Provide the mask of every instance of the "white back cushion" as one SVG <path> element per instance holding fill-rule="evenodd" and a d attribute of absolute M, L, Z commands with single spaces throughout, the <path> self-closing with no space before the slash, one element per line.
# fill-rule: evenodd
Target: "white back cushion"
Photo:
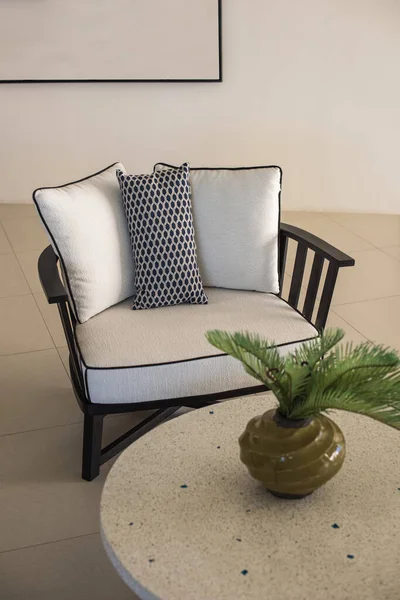
<path fill-rule="evenodd" d="M 280 212 L 281 169 L 276 166 L 262 167 L 222 168 L 191 168 L 190 176 L 192 203 L 199 269 L 205 286 L 279 293 L 278 268 L 278 239 Z M 154 169 L 175 168 L 164 163 L 158 163 Z"/>
<path fill-rule="evenodd" d="M 127 224 L 116 174 L 117 169 L 125 171 L 121 163 L 116 163 L 93 175 L 81 180 L 55 188 L 42 188 L 35 191 L 33 197 L 41 219 L 49 235 L 53 247 L 60 259 L 68 291 L 75 314 L 80 323 L 134 294 L 134 264 Z"/>

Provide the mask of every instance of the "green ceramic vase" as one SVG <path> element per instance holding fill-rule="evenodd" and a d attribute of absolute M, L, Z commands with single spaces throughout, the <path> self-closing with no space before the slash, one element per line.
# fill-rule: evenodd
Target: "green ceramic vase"
<path fill-rule="evenodd" d="M 337 425 L 326 416 L 320 415 L 308 420 L 297 420 L 285 419 L 275 410 L 271 410 L 251 419 L 239 439 L 241 461 L 246 465 L 252 477 L 262 482 L 269 491 L 276 496 L 289 499 L 298 499 L 308 495 L 331 479 L 341 469 L 345 456 L 345 442 L 343 434 Z"/>

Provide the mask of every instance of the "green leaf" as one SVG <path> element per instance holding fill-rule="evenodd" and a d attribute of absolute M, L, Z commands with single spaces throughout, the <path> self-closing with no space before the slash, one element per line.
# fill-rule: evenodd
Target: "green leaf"
<path fill-rule="evenodd" d="M 304 418 L 334 409 L 346 410 L 365 415 L 394 427 L 400 428 L 400 359 L 396 351 L 382 346 L 376 346 L 368 342 L 355 346 L 348 344 L 337 345 L 343 338 L 344 332 L 338 328 L 325 331 L 319 338 L 302 344 L 293 354 L 282 357 L 272 341 L 264 339 L 258 335 L 245 332 L 231 333 L 219 330 L 209 331 L 206 335 L 209 342 L 223 352 L 241 361 L 247 373 L 264 384 L 274 392 L 279 403 L 279 411 L 285 416 L 295 419 Z"/>
<path fill-rule="evenodd" d="M 318 362 L 333 348 L 342 340 L 345 334 L 343 330 L 339 329 L 327 329 L 320 337 L 303 344 L 295 351 L 294 355 L 297 362 L 302 363 L 302 362 L 307 363 L 312 370 Z"/>
<path fill-rule="evenodd" d="M 207 332 L 206 336 L 209 342 L 223 352 L 241 361 L 247 372 L 272 390 L 276 395 L 282 406 L 285 406 L 288 396 L 288 376 L 284 373 L 285 361 L 279 354 L 273 343 L 263 339 L 256 334 L 251 334 L 238 332 L 233 334 L 225 331 L 217 330 Z"/>

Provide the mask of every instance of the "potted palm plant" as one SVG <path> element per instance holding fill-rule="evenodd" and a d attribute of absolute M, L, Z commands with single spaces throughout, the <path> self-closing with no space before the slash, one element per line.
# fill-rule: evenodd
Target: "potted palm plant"
<path fill-rule="evenodd" d="M 250 333 L 230 333 L 218 330 L 210 331 L 205 335 L 209 342 L 223 352 L 241 361 L 247 373 L 267 386 L 276 396 L 277 408 L 251 419 L 239 439 L 241 459 L 253 477 L 261 481 L 270 492 L 277 496 L 287 498 L 301 498 L 311 493 L 335 475 L 343 464 L 345 453 L 345 442 L 343 434 L 336 423 L 325 414 L 332 409 L 349 411 L 370 417 L 390 426 L 400 429 L 400 358 L 394 350 L 369 343 L 338 345 L 345 335 L 341 329 L 330 329 L 312 341 L 301 344 L 292 354 L 281 356 L 272 342 Z"/>

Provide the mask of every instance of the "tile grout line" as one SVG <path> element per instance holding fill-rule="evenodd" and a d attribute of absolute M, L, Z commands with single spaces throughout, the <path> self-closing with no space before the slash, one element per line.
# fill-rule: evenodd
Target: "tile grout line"
<path fill-rule="evenodd" d="M 26 276 L 24 271 L 23 270 L 21 262 L 19 260 L 17 252 L 13 250 L 15 255 L 15 257 L 22 272 L 29 289 L 31 294 L 34 295 L 35 292 L 32 289 Z M 34 250 L 33 250 L 31 251 L 36 251 Z"/>
<path fill-rule="evenodd" d="M 9 356 L 15 356 L 28 354 L 40 352 L 45 352 L 45 351 L 57 349 L 52 346 L 51 347 L 34 350 L 22 352 L 16 352 L 5 354 L 0 354 L 0 359 Z"/>
<path fill-rule="evenodd" d="M 63 427 L 67 427 L 73 425 L 79 425 L 83 422 L 81 421 L 83 420 L 75 422 L 67 423 L 45 427 L 42 427 L 26 430 L 9 433 L 0 434 L 0 439 L 6 437 L 28 433 L 42 431 L 57 428 Z"/>
<path fill-rule="evenodd" d="M 48 326 L 47 325 L 35 297 L 34 293 L 31 288 L 23 270 L 20 262 L 18 258 L 17 254 L 5 229 L 1 221 L 0 225 L 4 232 L 6 238 L 10 246 L 13 255 L 16 260 L 20 270 L 30 292 L 29 294 L 24 294 L 24 296 L 32 296 L 35 305 L 39 313 L 41 319 L 49 335 L 52 342 L 53 342 L 53 346 L 49 348 L 43 349 L 42 350 L 52 349 L 53 348 L 57 349 L 56 343 L 52 336 Z M 1 356 L 10 356 L 10 354 L 0 355 Z M 65 369 L 63 361 L 60 356 L 60 359 Z M 19 354 L 21 353 L 13 353 L 12 355 Z M 9 298 L 14 296 L 8 296 Z"/>
<path fill-rule="evenodd" d="M 2 220 L 1 222 L 1 226 L 4 232 L 6 238 L 9 244 L 13 254 L 17 260 L 17 261 L 19 265 L 19 262 L 16 256 L 16 253 L 10 239 L 4 226 L 4 222 Z M 30 288 L 28 284 L 29 290 Z M 24 276 L 25 278 L 25 275 Z"/>
<path fill-rule="evenodd" d="M 21 294 L 15 294 L 15 293 L 11 295 L 0 296 L 0 299 L 4 299 L 18 297 L 26 297 L 32 295 L 32 293 L 30 290 L 29 292 Z M 0 256 L 11 256 L 11 254 L 5 255 L 1 255 L 0 253 Z"/>
<path fill-rule="evenodd" d="M 388 256 L 399 262 L 400 262 L 400 258 L 396 258 L 396 257 L 392 255 L 387 252 L 386 253 L 386 249 L 391 248 L 396 248 L 400 247 L 395 245 L 393 246 L 386 246 L 382 248 L 379 249 L 386 254 Z"/>
<path fill-rule="evenodd" d="M 24 278 L 29 290 L 31 295 L 34 296 L 35 293 L 32 289 L 26 276 L 24 272 L 21 264 L 18 258 L 18 252 L 23 253 L 21 252 L 42 251 L 45 249 L 41 247 L 39 248 L 31 248 L 28 250 L 21 250 L 19 251 L 15 250 L 4 226 L 4 221 L 11 220 L 20 220 L 20 218 L 15 217 L 10 219 L 4 219 L 0 220 L 0 225 L 4 232 L 6 238 L 11 248 L 13 254 L 16 260 Z M 33 217 L 22 217 L 25 218 L 35 218 Z M 23 295 L 28 295 L 27 293 Z"/>
<path fill-rule="evenodd" d="M 1 226 L 4 232 L 6 239 L 7 239 L 12 251 L 12 253 L 16 261 L 20 271 L 29 291 L 28 293 L 24 294 L 20 294 L 17 296 L 22 296 L 33 295 L 33 292 L 26 277 L 21 264 L 19 260 L 17 254 L 5 229 L 2 222 L 1 221 Z M 11 297 L 13 296 L 9 296 L 7 297 Z"/>
<path fill-rule="evenodd" d="M 2 221 L 0 223 L 0 227 L 3 232 L 8 243 L 11 249 L 11 253 L 12 254 L 13 254 L 19 265 L 19 263 L 9 237 L 7 234 L 6 230 Z M 31 288 L 28 285 L 29 289 Z M 10 253 L 6 253 L 6 254 L 10 254 Z"/>
<path fill-rule="evenodd" d="M 382 250 L 383 252 L 383 248 L 375 243 L 368 240 L 352 230 L 348 225 L 339 222 L 335 220 L 330 217 L 327 218 L 331 219 L 336 224 L 341 226 L 348 231 L 357 236 L 364 241 L 372 245 L 376 249 Z M 369 214 L 367 213 L 359 213 L 362 214 Z M 342 214 L 340 213 L 335 213 L 338 214 Z M 378 215 L 379 217 L 379 212 Z"/>
<path fill-rule="evenodd" d="M 371 298 L 363 300 L 352 301 L 350 302 L 346 302 L 338 304 L 333 304 L 333 302 L 330 309 L 335 310 L 336 307 L 347 306 L 353 304 L 363 303 L 368 302 L 372 302 L 380 300 L 384 300 L 386 299 L 400 297 L 400 294 L 392 294 L 394 295 L 382 296 L 384 297 Z M 342 315 L 337 315 L 340 316 Z"/>
<path fill-rule="evenodd" d="M 75 421 L 73 422 L 50 426 L 18 431 L 7 433 L 0 434 L 0 439 L 6 437 L 28 433 L 48 430 L 56 428 L 67 427 L 74 425 L 81 425 L 83 422 L 83 418 L 79 421 Z M 128 415 L 132 413 L 117 413 L 113 414 L 105 415 L 105 420 L 106 418 L 110 419 L 128 414 Z M 146 410 L 142 412 L 147 412 Z"/>
<path fill-rule="evenodd" d="M 347 226 L 343 224 L 329 216 L 325 213 L 317 213 L 310 211 L 313 214 L 318 214 L 323 216 L 328 222 L 333 223 L 338 226 L 349 232 L 356 237 L 366 243 L 372 246 L 374 248 L 369 248 L 362 250 L 353 250 L 346 253 L 350 254 L 353 252 L 359 252 L 367 250 L 377 249 L 381 250 L 381 248 L 355 232 Z M 339 246 L 341 243 L 336 243 L 328 242 L 334 246 Z M 320 237 L 319 233 L 309 232 L 312 233 L 318 237 Z M 341 212 L 336 214 L 342 214 Z"/>
<path fill-rule="evenodd" d="M 56 347 L 56 350 L 64 368 L 69 379 L 71 380 L 71 375 L 66 365 L 65 365 L 63 360 L 59 351 L 61 347 Z M 69 348 L 68 350 L 68 356 L 69 354 Z M 67 346 L 66 346 L 67 348 L 69 347 Z"/>
<path fill-rule="evenodd" d="M 13 548 L 9 550 L 4 550 L 0 551 L 0 555 L 13 552 L 17 552 L 23 550 L 37 547 L 61 542 L 65 541 L 72 540 L 99 534 L 99 530 L 94 532 L 92 532 L 75 536 L 68 537 L 41 543 L 24 546 L 16 548 Z"/>
<path fill-rule="evenodd" d="M 341 319 L 346 323 L 353 329 L 356 331 L 363 337 L 368 341 L 374 344 L 376 343 L 369 339 L 370 338 L 360 331 L 353 325 L 343 317 L 337 313 L 335 312 L 334 308 L 331 308 L 330 311 Z"/>
<path fill-rule="evenodd" d="M 25 273 L 23 273 L 25 279 L 27 283 L 28 287 L 31 291 L 31 294 L 33 298 L 35 304 L 39 312 L 39 313 L 52 341 L 55 349 L 57 349 L 57 345 L 45 320 L 35 296 L 35 294 L 38 292 L 34 292 L 30 286 L 28 281 L 25 275 Z M 14 249 L 11 244 L 10 240 L 9 239 L 10 246 L 11 246 L 22 272 L 23 272 L 21 264 L 18 259 L 17 253 L 14 250 Z M 45 248 L 40 248 L 42 249 L 31 249 L 31 251 L 40 250 L 41 253 L 44 249 Z M 60 359 L 64 367 L 65 368 L 64 364 L 60 356 Z"/>
<path fill-rule="evenodd" d="M 57 346 L 55 341 L 52 335 L 49 327 L 46 322 L 44 317 L 40 309 L 39 305 L 37 301 L 34 293 L 32 293 L 32 296 L 35 304 L 42 320 L 44 324 L 53 343 L 55 349 L 57 349 Z"/>
<path fill-rule="evenodd" d="M 375 248 L 373 249 L 381 249 L 372 242 L 368 240 L 352 230 L 352 229 L 344 224 L 339 222 L 335 220 L 331 217 L 327 217 L 329 220 L 351 233 L 357 237 L 361 240 L 369 244 Z M 338 214 L 342 214 L 340 213 L 335 213 Z"/>
<path fill-rule="evenodd" d="M 56 348 L 56 345 L 54 340 L 41 312 L 33 292 L 26 277 L 19 260 L 17 254 L 5 229 L 1 221 L 1 226 L 9 243 L 10 247 L 19 267 L 25 281 L 30 292 L 29 294 L 24 294 L 24 296 L 28 296 L 28 295 L 32 296 L 33 300 L 45 327 L 53 343 L 53 347 Z M 14 354 L 19 354 L 18 352 Z M 8 296 L 11 297 L 13 296 Z"/>

